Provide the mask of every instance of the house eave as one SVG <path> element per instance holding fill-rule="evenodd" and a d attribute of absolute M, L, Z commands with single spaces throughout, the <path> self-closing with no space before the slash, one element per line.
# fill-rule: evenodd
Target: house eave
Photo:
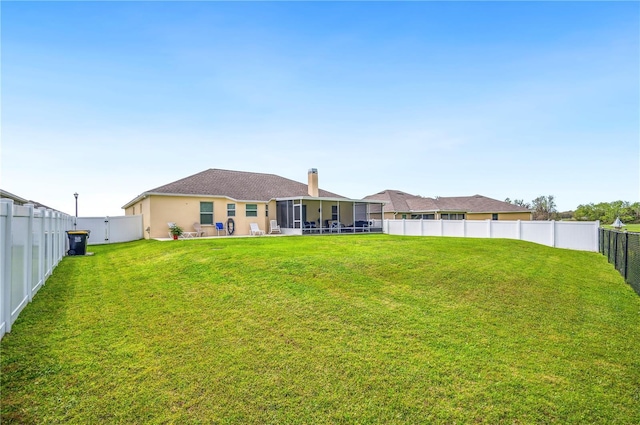
<path fill-rule="evenodd" d="M 172 193 L 156 192 L 144 192 L 143 194 L 139 195 L 131 201 L 123 206 L 122 209 L 125 209 L 150 196 L 161 196 L 180 197 L 184 197 L 211 198 L 215 198 L 219 199 L 222 198 L 230 200 L 235 202 L 252 203 L 267 203 L 271 200 L 256 200 L 238 199 L 225 195 L 197 194 Z"/>
<path fill-rule="evenodd" d="M 389 202 L 386 201 L 374 200 L 355 199 L 343 198 L 323 197 L 301 196 L 295 196 L 291 197 L 279 197 L 274 199 L 277 201 L 300 200 L 315 201 L 340 202 L 366 203 L 371 204 L 379 204 L 383 205 Z"/>

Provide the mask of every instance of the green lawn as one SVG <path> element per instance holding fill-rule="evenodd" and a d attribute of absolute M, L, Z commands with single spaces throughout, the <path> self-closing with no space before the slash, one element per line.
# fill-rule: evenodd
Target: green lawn
<path fill-rule="evenodd" d="M 1 343 L 1 423 L 362 423 L 620 423 L 640 423 L 640 299 L 601 254 L 557 249 L 520 241 L 362 235 L 339 236 L 229 238 L 162 242 L 150 241 L 89 247 L 95 256 L 65 258 Z"/>

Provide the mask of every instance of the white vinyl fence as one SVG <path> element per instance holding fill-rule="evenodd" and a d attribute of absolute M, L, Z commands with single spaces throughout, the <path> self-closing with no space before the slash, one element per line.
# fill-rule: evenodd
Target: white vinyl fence
<path fill-rule="evenodd" d="M 444 236 L 517 239 L 533 242 L 554 247 L 598 252 L 599 246 L 599 221 L 585 222 L 543 221 L 519 221 L 469 220 L 385 220 L 384 227 L 384 232 L 393 235 L 422 236 Z"/>
<path fill-rule="evenodd" d="M 89 230 L 90 232 L 87 244 L 92 245 L 125 242 L 143 239 L 143 226 L 142 215 L 135 215 L 131 216 L 101 217 L 78 217 L 76 230 Z"/>
<path fill-rule="evenodd" d="M 66 252 L 67 238 L 65 231 L 73 228 L 73 217 L 54 211 L 29 205 L 20 206 L 14 205 L 12 200 L 2 199 L 0 205 L 0 338 L 10 331 L 13 324 L 22 310 L 33 298 L 36 293 L 44 284 Z"/>

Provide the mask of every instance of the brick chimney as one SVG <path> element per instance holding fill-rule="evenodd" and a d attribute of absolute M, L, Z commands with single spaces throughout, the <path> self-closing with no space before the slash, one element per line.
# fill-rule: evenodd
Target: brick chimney
<path fill-rule="evenodd" d="M 316 168 L 311 168 L 308 172 L 308 192 L 309 196 L 315 197 L 319 197 L 318 178 L 318 172 Z"/>

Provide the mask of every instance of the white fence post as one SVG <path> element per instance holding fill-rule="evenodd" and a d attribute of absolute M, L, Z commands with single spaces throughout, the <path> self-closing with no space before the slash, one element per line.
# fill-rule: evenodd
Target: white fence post
<path fill-rule="evenodd" d="M 520 240 L 522 239 L 521 236 L 522 233 L 521 229 L 522 225 L 521 220 L 517 220 L 516 237 L 516 239 Z"/>
<path fill-rule="evenodd" d="M 551 220 L 551 224 L 550 228 L 551 232 L 551 245 L 552 247 L 556 247 L 555 226 L 555 220 Z"/>
<path fill-rule="evenodd" d="M 40 216 L 39 226 L 38 230 L 39 234 L 39 257 L 38 278 L 39 282 L 43 285 L 45 284 L 45 247 L 45 208 L 39 208 Z"/>
<path fill-rule="evenodd" d="M 25 248 L 26 252 L 26 265 L 25 288 L 27 292 L 28 296 L 28 302 L 31 302 L 33 298 L 33 294 L 32 290 L 33 286 L 33 243 L 34 205 L 32 204 L 27 204 L 24 206 L 28 208 L 28 212 L 27 239 Z"/>
<path fill-rule="evenodd" d="M 2 277 L 2 288 L 0 288 L 2 292 L 3 314 L 3 318 L 5 325 L 4 329 L 6 333 L 10 332 L 12 324 L 11 317 L 11 293 L 12 271 L 12 230 L 13 208 L 13 200 L 5 199 L 0 200 L 6 204 L 6 218 L 4 230 L 4 236 L 2 241 L 3 245 L 3 251 L 4 255 L 2 259 L 2 266 L 3 270 Z"/>
<path fill-rule="evenodd" d="M 47 208 L 45 216 L 45 257 L 45 279 L 51 275 L 52 267 L 52 249 L 53 249 L 51 229 L 52 227 L 52 221 L 51 219 L 52 211 Z"/>

